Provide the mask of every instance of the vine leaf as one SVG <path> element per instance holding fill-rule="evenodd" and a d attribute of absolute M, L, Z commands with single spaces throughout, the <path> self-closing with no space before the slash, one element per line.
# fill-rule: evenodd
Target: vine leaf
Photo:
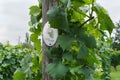
<path fill-rule="evenodd" d="M 46 56 L 50 59 L 54 61 L 52 62 L 56 62 L 56 58 L 57 60 L 57 62 L 62 55 L 63 53 L 63 51 L 61 47 L 54 47 L 46 51 Z M 58 57 L 59 57 L 59 58 L 58 59 Z"/>
<path fill-rule="evenodd" d="M 82 66 L 81 65 L 79 66 L 71 67 L 70 69 L 70 73 L 74 75 L 77 75 L 74 73 L 79 73 L 79 74 L 83 72 L 81 70 Z"/>
<path fill-rule="evenodd" d="M 20 72 L 15 72 L 14 77 L 13 75 L 14 80 L 25 80 L 25 73 L 23 72 L 18 71 Z"/>
<path fill-rule="evenodd" d="M 35 16 L 31 16 L 31 21 L 29 22 L 33 25 L 37 23 L 37 18 Z"/>
<path fill-rule="evenodd" d="M 71 0 L 60 0 L 63 4 L 65 6 L 68 8 L 70 8 L 71 4 Z"/>
<path fill-rule="evenodd" d="M 41 43 L 39 38 L 38 40 L 38 35 L 33 33 L 32 35 L 31 33 L 30 39 L 33 43 L 34 41 L 34 45 L 36 49 L 40 51 L 41 49 Z"/>
<path fill-rule="evenodd" d="M 75 9 L 77 9 L 81 6 L 85 5 L 85 2 L 82 0 L 72 0 L 72 4 Z"/>
<path fill-rule="evenodd" d="M 92 49 L 96 47 L 96 42 L 95 38 L 91 35 L 88 35 L 83 32 L 81 32 L 80 37 L 79 35 L 80 41 L 84 42 L 84 43 L 87 47 Z"/>
<path fill-rule="evenodd" d="M 107 13 L 107 11 L 101 6 L 97 4 L 96 4 L 93 9 L 96 13 L 98 17 L 98 21 L 100 24 L 100 29 L 107 30 L 109 31 L 110 34 L 115 26 L 111 19 Z"/>
<path fill-rule="evenodd" d="M 71 36 L 64 35 L 60 35 L 58 38 L 58 42 L 62 48 L 63 50 L 68 49 L 70 48 L 72 44 L 73 38 L 69 37 Z"/>
<path fill-rule="evenodd" d="M 36 41 L 34 43 L 35 48 L 39 51 L 41 50 L 41 43 L 40 39 L 36 39 Z"/>
<path fill-rule="evenodd" d="M 68 61 L 72 61 L 73 59 L 73 57 L 71 53 L 65 53 L 64 55 L 63 53 L 63 58 L 67 60 Z"/>
<path fill-rule="evenodd" d="M 90 68 L 83 67 L 82 69 L 82 73 L 85 74 L 85 80 L 94 80 L 93 77 L 94 76 L 89 75 L 92 73 L 92 69 Z"/>
<path fill-rule="evenodd" d="M 77 9 L 81 7 L 82 6 L 86 5 L 87 4 L 88 5 L 93 3 L 97 0 L 71 0 L 72 6 Z"/>
<path fill-rule="evenodd" d="M 39 59 L 37 55 L 34 55 L 32 59 L 32 63 L 34 63 L 32 67 L 31 68 L 33 72 L 35 72 L 40 68 L 39 65 Z"/>
<path fill-rule="evenodd" d="M 30 39 L 31 41 L 35 42 L 38 37 L 38 35 L 36 34 L 31 34 Z"/>
<path fill-rule="evenodd" d="M 91 49 L 96 47 L 96 41 L 94 37 L 90 35 L 87 35 L 86 39 L 85 37 L 86 45 L 87 47 L 91 48 Z"/>
<path fill-rule="evenodd" d="M 38 16 L 41 12 L 41 9 L 37 6 L 31 6 L 30 9 L 30 15 L 34 16 Z"/>
<path fill-rule="evenodd" d="M 87 57 L 89 55 L 87 47 L 84 45 L 83 44 L 80 48 L 77 58 L 80 59 Z"/>
<path fill-rule="evenodd" d="M 67 16 L 64 9 L 59 7 L 53 7 L 49 9 L 47 13 L 47 17 L 49 22 L 51 26 L 51 27 L 60 29 L 65 30 L 66 29 L 67 31 L 68 25 Z"/>
<path fill-rule="evenodd" d="M 91 4 L 97 0 L 82 0 L 87 4 Z"/>
<path fill-rule="evenodd" d="M 59 0 L 65 5 L 67 5 L 69 1 L 70 0 Z"/>
<path fill-rule="evenodd" d="M 63 78 L 61 77 L 65 76 L 68 71 L 68 67 L 67 67 L 61 63 L 60 62 L 58 63 L 53 63 L 49 64 L 46 68 L 46 71 L 54 78 Z"/>

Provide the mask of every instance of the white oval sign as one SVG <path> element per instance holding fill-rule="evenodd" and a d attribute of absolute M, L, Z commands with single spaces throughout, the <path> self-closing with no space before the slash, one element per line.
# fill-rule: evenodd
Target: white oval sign
<path fill-rule="evenodd" d="M 51 28 L 49 23 L 48 22 L 44 25 L 43 32 L 43 40 L 47 46 L 52 46 L 56 43 L 58 35 L 58 29 Z"/>

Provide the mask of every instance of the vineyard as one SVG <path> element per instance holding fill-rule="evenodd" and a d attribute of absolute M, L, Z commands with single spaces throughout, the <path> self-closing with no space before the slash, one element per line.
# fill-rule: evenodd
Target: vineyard
<path fill-rule="evenodd" d="M 50 2 L 48 3 L 50 7 L 44 11 L 45 7 L 44 1 L 38 0 L 39 5 L 35 5 L 30 7 L 30 15 L 31 19 L 29 22 L 30 29 L 28 30 L 31 32 L 30 39 L 33 43 L 34 44 L 29 46 L 33 46 L 33 48 L 29 47 L 24 47 L 20 44 L 13 46 L 9 44 L 0 44 L 0 80 L 115 80 L 114 75 L 117 74 L 113 72 L 113 71 L 117 71 L 117 66 L 120 65 L 120 51 L 115 49 L 113 49 L 113 40 L 110 36 L 115 26 L 112 21 L 107 12 L 101 5 L 97 4 L 95 0 L 62 0 Z M 43 33 L 42 31 L 46 22 L 49 22 L 51 28 L 57 29 L 58 31 L 58 35 L 56 44 L 52 46 L 48 46 L 45 42 L 41 36 L 41 34 L 43 38 Z M 112 73 L 111 70 L 111 65 L 112 66 Z M 50 79 L 48 78 L 46 77 L 50 77 Z M 47 5 L 47 0 L 46 3 Z M 118 72 L 120 75 L 119 71 Z"/>
<path fill-rule="evenodd" d="M 40 77 L 42 73 L 41 72 L 41 58 L 40 54 L 41 56 L 40 52 L 37 52 L 37 51 L 26 48 L 22 49 L 22 45 L 21 44 L 14 46 L 13 46 L 9 44 L 5 45 L 7 44 L 3 45 L 0 45 L 0 80 L 14 80 L 12 79 L 17 80 L 40 80 Z"/>
<path fill-rule="evenodd" d="M 42 57 L 41 53 L 37 51 L 32 49 L 26 48 L 23 49 L 21 44 L 19 44 L 15 46 L 13 46 L 9 44 L 0 44 L 0 75 L 0 80 L 42 80 Z M 97 63 L 94 67 L 94 72 L 92 73 L 94 80 L 100 80 L 100 78 L 104 79 L 111 78 L 111 80 L 115 80 L 119 79 L 119 75 L 120 73 L 119 71 L 120 69 L 118 65 L 120 64 L 119 59 L 120 54 L 119 51 L 108 51 L 107 49 L 107 52 L 102 53 L 101 57 L 100 56 L 96 56 L 100 58 L 99 59 Z M 71 66 L 75 66 L 72 68 L 70 68 L 71 73 L 73 73 L 73 80 L 77 80 L 74 78 L 77 78 L 75 74 L 79 74 L 79 72 L 78 70 L 82 67 L 80 66 L 74 67 L 76 66 L 71 64 Z M 65 60 L 67 60 L 72 61 L 70 57 L 71 56 L 65 57 L 64 55 Z M 110 74 L 110 66 L 111 66 L 113 66 L 111 74 L 111 77 Z M 102 62 L 101 61 L 106 62 L 104 66 L 102 66 Z M 114 68 L 114 64 L 117 68 L 118 67 L 116 72 L 116 69 Z M 113 61 L 111 62 L 112 64 L 110 65 L 109 60 Z M 107 57 L 111 55 L 111 59 Z M 104 59 L 105 60 L 101 60 L 101 58 Z M 101 47 L 101 51 L 103 51 L 102 49 Z M 103 50 L 105 46 L 106 47 L 105 45 L 103 48 Z M 113 52 L 112 53 L 112 54 L 109 53 Z M 96 62 L 95 60 L 94 62 Z M 104 72 L 103 70 L 104 68 Z M 106 73 L 108 74 L 105 74 Z"/>

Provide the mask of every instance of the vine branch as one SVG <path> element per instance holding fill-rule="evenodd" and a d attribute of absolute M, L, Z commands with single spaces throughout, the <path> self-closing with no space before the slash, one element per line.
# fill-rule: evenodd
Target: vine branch
<path fill-rule="evenodd" d="M 85 24 L 91 20 L 95 18 L 93 17 L 90 18 L 81 24 L 80 27 L 84 26 L 84 24 Z"/>

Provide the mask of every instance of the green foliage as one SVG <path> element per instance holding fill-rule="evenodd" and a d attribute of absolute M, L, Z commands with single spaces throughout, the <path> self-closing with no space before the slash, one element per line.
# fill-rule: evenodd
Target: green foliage
<path fill-rule="evenodd" d="M 41 12 L 41 11 L 38 6 L 34 6 L 30 7 L 30 15 L 34 16 L 38 16 Z"/>
<path fill-rule="evenodd" d="M 116 67 L 119 65 L 120 65 L 120 51 L 119 50 L 117 51 L 113 50 L 112 52 L 113 54 L 111 56 L 111 64 L 114 68 L 116 70 L 118 69 Z"/>
<path fill-rule="evenodd" d="M 78 36 L 81 42 L 82 41 L 88 48 L 92 48 L 91 49 L 96 47 L 96 41 L 94 37 L 90 35 L 84 34 L 86 33 L 82 33 Z"/>
<path fill-rule="evenodd" d="M 25 80 L 25 73 L 21 72 L 17 72 L 14 76 L 14 80 Z"/>
<path fill-rule="evenodd" d="M 63 50 L 68 49 L 70 49 L 72 44 L 73 38 L 69 36 L 65 35 L 61 35 L 58 37 L 58 41 Z"/>
<path fill-rule="evenodd" d="M 56 28 L 63 29 L 63 30 L 67 29 L 68 25 L 67 16 L 65 12 L 65 9 L 60 7 L 53 7 L 50 9 L 49 10 L 47 13 L 47 17 L 51 26 L 51 27 Z M 53 16 L 53 14 L 54 14 L 54 15 Z"/>
<path fill-rule="evenodd" d="M 15 45 L 17 46 L 12 46 L 9 44 L 5 44 L 1 46 L 0 49 L 0 80 L 14 80 L 12 79 L 17 80 L 41 80 L 40 76 L 41 74 L 41 63 L 40 65 L 41 59 L 40 61 L 41 57 L 41 56 L 38 55 L 40 54 L 36 51 L 32 49 L 24 48 L 23 50 L 22 45 L 23 44 Z"/>
<path fill-rule="evenodd" d="M 18 68 L 16 67 L 20 67 L 20 62 L 25 53 L 21 48 L 21 47 L 18 46 L 14 47 L 10 45 L 3 45 L 0 49 L 0 80 L 13 80 L 13 76 L 12 78 L 14 71 Z"/>
<path fill-rule="evenodd" d="M 104 30 L 108 30 L 110 34 L 115 26 L 108 15 L 105 9 L 101 6 L 97 4 L 96 4 L 93 9 L 95 9 L 93 10 L 97 13 L 98 19 L 99 24 L 100 22 L 100 29 Z"/>
<path fill-rule="evenodd" d="M 54 78 L 58 79 L 65 76 L 67 71 L 68 71 L 68 68 L 64 65 L 61 63 L 52 63 L 48 65 L 46 69 L 47 72 Z"/>
<path fill-rule="evenodd" d="M 114 27 L 114 32 L 112 33 L 116 36 L 113 36 L 113 49 L 116 50 L 120 50 L 120 20 L 116 25 L 115 29 Z"/>
<path fill-rule="evenodd" d="M 111 62 L 111 52 L 112 54 L 111 47 L 111 43 L 112 41 L 110 37 L 106 37 L 106 39 L 103 39 L 102 36 L 99 38 L 99 40 L 97 48 L 97 52 L 98 50 L 97 54 L 99 55 L 98 59 L 100 60 L 99 65 L 98 64 L 96 69 L 97 75 L 99 75 L 99 78 L 102 80 L 110 80 L 111 78 L 110 74 L 111 70 L 111 64 L 110 66 Z"/>
<path fill-rule="evenodd" d="M 80 59 L 87 57 L 89 55 L 88 48 L 84 45 L 82 45 L 79 50 L 79 52 L 77 58 Z"/>
<path fill-rule="evenodd" d="M 36 6 L 38 5 L 35 6 L 31 6 L 30 9 L 31 21 L 29 21 L 30 30 L 32 34 L 31 33 L 30 39 L 33 43 L 34 41 L 34 45 L 36 49 L 40 51 L 41 49 L 41 44 L 39 36 L 41 35 L 41 29 L 42 31 L 41 27 L 42 29 L 42 24 L 40 20 L 42 15 L 42 9 L 41 11 L 42 5 Z M 41 3 L 40 0 L 39 2 Z"/>
<path fill-rule="evenodd" d="M 39 57 L 42 57 L 40 56 L 39 55 L 37 52 L 29 51 L 31 52 L 23 56 L 25 57 L 20 61 L 20 66 L 22 67 L 18 67 L 14 73 L 13 77 L 14 79 L 15 80 L 41 80 L 42 75 L 41 74 L 42 70 L 41 72 L 41 62 Z"/>
<path fill-rule="evenodd" d="M 47 13 L 47 18 L 52 28 L 55 28 L 59 30 L 58 43 L 58 47 L 53 47 L 46 51 L 46 55 L 53 63 L 48 64 L 46 68 L 46 70 L 50 76 L 58 80 L 93 80 L 94 78 L 95 71 L 98 67 L 98 65 L 101 65 L 102 67 L 103 72 L 101 71 L 99 72 L 103 75 L 101 75 L 101 79 L 108 80 L 110 79 L 110 64 L 109 66 L 110 58 L 106 56 L 109 56 L 109 52 L 110 46 L 106 47 L 105 41 L 102 41 L 103 37 L 106 36 L 102 33 L 104 33 L 104 30 L 108 30 L 109 33 L 111 33 L 113 28 L 114 28 L 114 25 L 112 21 L 104 8 L 99 5 L 95 3 L 95 0 L 60 0 L 58 6 L 54 6 L 49 9 Z M 39 44 L 39 42 L 40 42 L 38 38 L 41 32 L 41 26 L 36 25 L 38 24 L 42 24 L 40 23 L 40 19 L 43 17 L 38 17 L 31 15 L 31 20 L 32 26 L 31 24 L 30 31 L 32 32 L 31 36 L 31 40 L 35 43 L 33 44 Z M 101 41 L 104 45 L 98 45 Z M 39 9 L 41 10 L 41 5 L 39 5 Z M 33 10 L 29 12 L 38 12 Z M 106 41 L 108 41 L 108 45 L 110 43 L 109 40 L 107 40 Z M 94 12 L 97 15 L 93 15 Z"/>

